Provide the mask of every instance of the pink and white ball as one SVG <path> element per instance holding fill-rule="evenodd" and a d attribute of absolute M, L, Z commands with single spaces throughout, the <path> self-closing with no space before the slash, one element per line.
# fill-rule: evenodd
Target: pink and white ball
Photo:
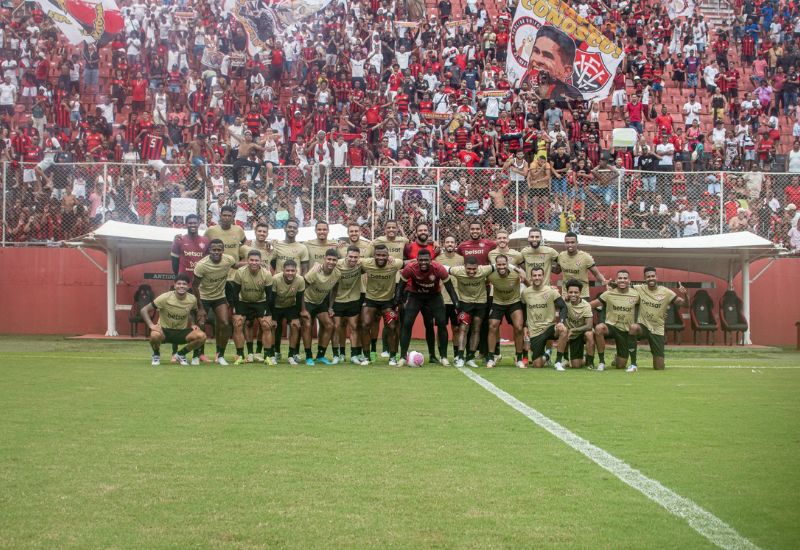
<path fill-rule="evenodd" d="M 422 353 L 415 351 L 409 351 L 407 358 L 407 362 L 410 367 L 421 367 L 424 362 L 424 357 Z"/>

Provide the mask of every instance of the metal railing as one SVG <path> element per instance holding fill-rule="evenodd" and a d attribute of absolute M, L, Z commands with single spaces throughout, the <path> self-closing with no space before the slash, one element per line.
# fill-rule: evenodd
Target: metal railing
<path fill-rule="evenodd" d="M 548 229 L 622 238 L 668 238 L 746 230 L 785 244 L 793 214 L 786 205 L 800 202 L 800 174 L 757 172 L 644 172 L 600 168 L 570 171 L 566 177 L 542 182 L 528 181 L 500 168 L 405 167 L 387 166 L 356 167 L 282 166 L 267 171 L 262 167 L 253 182 L 251 168 L 242 168 L 235 179 L 232 165 L 209 165 L 206 170 L 185 165 L 153 163 L 57 163 L 43 171 L 36 164 L 2 163 L 2 245 L 53 244 L 88 233 L 108 219 L 159 226 L 182 226 L 185 215 L 196 212 L 208 225 L 217 222 L 220 207 L 228 203 L 236 207 L 236 222 L 249 229 L 262 220 L 279 229 L 291 217 L 298 218 L 304 226 L 321 218 L 333 223 L 358 224 L 367 239 L 380 234 L 386 219 L 395 218 L 409 236 L 419 221 L 429 222 L 437 239 L 452 234 L 458 239 L 466 238 L 470 221 L 479 220 L 488 236 L 501 228 L 509 230 L 535 225 Z"/>

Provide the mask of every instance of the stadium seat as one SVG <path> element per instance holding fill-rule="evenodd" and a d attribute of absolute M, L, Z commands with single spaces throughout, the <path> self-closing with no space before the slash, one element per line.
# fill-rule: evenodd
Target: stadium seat
<path fill-rule="evenodd" d="M 718 324 L 713 312 L 713 302 L 706 290 L 699 290 L 695 294 L 691 304 L 690 313 L 694 344 L 698 343 L 697 338 L 698 332 L 706 332 L 706 343 L 714 345 L 714 335 L 718 328 Z"/>
<path fill-rule="evenodd" d="M 144 320 L 141 315 L 141 309 L 151 302 L 155 299 L 155 295 L 150 285 L 146 284 L 142 284 L 137 289 L 134 295 L 133 305 L 130 311 L 129 320 L 131 327 L 131 337 L 133 338 L 137 336 L 139 323 L 144 324 Z"/>
<path fill-rule="evenodd" d="M 682 344 L 682 332 L 686 329 L 678 307 L 676 307 L 674 303 L 668 307 L 665 323 L 666 336 L 668 337 L 670 332 L 675 333 L 675 343 L 679 345 Z"/>
<path fill-rule="evenodd" d="M 728 344 L 728 335 L 735 332 L 735 342 L 742 343 L 739 334 L 747 331 L 748 327 L 747 321 L 742 311 L 742 304 L 741 300 L 733 290 L 727 290 L 720 299 L 720 317 L 721 327 L 724 334 L 725 344 Z"/>

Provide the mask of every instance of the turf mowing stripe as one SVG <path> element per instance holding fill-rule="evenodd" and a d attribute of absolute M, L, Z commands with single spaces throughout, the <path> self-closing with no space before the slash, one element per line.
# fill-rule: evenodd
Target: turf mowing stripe
<path fill-rule="evenodd" d="M 734 529 L 718 518 L 689 499 L 681 496 L 640 472 L 614 456 L 577 435 L 488 381 L 468 368 L 458 367 L 462 373 L 499 399 L 525 416 L 530 420 L 594 462 L 671 513 L 685 520 L 694 530 L 714 544 L 725 549 L 759 549 L 752 542 L 738 534 Z"/>

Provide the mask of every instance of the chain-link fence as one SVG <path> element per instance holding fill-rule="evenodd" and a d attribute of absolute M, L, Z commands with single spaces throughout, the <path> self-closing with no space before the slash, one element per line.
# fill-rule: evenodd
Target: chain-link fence
<path fill-rule="evenodd" d="M 223 205 L 233 205 L 237 223 L 250 230 L 261 220 L 278 229 L 294 216 L 307 226 L 320 219 L 343 224 L 358 223 L 367 239 L 382 234 L 386 219 L 396 219 L 409 236 L 419 221 L 429 222 L 437 239 L 451 234 L 460 240 L 467 238 L 470 221 L 481 221 L 486 235 L 533 225 L 560 231 L 573 230 L 581 234 L 630 238 L 669 238 L 747 230 L 786 245 L 790 228 L 797 225 L 796 206 L 800 206 L 800 174 L 757 172 L 640 172 L 602 164 L 590 170 L 578 164 L 564 174 L 556 174 L 537 159 L 523 170 L 492 168 L 374 166 L 366 167 L 332 167 L 321 164 L 297 166 L 237 166 L 218 164 L 199 166 L 158 163 L 2 163 L 2 245 L 55 243 L 88 233 L 107 219 L 165 227 L 181 227 L 187 214 L 198 213 L 207 224 L 217 223 Z"/>

